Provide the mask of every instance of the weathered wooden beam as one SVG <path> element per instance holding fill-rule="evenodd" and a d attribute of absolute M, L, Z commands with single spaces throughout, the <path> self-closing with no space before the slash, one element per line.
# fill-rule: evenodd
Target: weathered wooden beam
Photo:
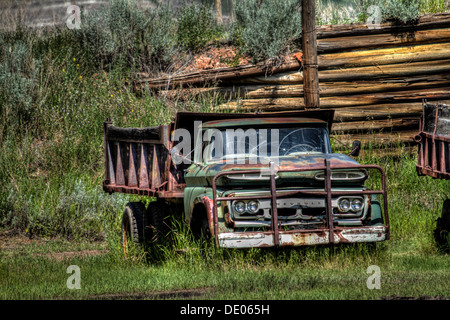
<path fill-rule="evenodd" d="M 337 122 L 333 123 L 332 128 L 332 133 L 337 133 L 341 132 L 345 133 L 364 132 L 385 131 L 402 130 L 413 128 L 419 129 L 420 116 L 415 117 L 401 118 L 392 118 L 373 120 L 358 121 L 346 122 Z"/>
<path fill-rule="evenodd" d="M 450 43 L 447 42 L 443 43 L 415 45 L 401 47 L 390 48 L 323 54 L 318 56 L 319 76 L 320 82 L 326 74 L 324 71 L 328 69 L 346 69 L 358 67 L 367 67 L 383 69 L 383 66 L 389 65 L 415 63 L 422 62 L 430 62 L 438 60 L 450 60 Z M 250 78 L 260 76 L 270 76 L 276 73 L 299 70 L 301 65 L 298 60 L 291 58 L 285 63 L 278 67 L 272 67 L 268 68 L 262 65 L 256 66 L 252 65 L 242 66 L 235 68 L 221 68 L 210 70 L 205 70 L 182 75 L 171 78 L 167 77 L 155 79 L 140 79 L 135 82 L 135 89 L 139 90 L 145 87 L 151 89 L 166 89 L 184 87 L 208 83 L 234 82 L 238 79 Z M 342 72 L 330 72 L 333 74 L 342 74 Z"/>
<path fill-rule="evenodd" d="M 321 108 L 337 108 L 391 103 L 416 102 L 422 101 L 422 99 L 435 100 L 450 100 L 450 87 L 437 88 L 392 92 L 384 92 L 368 94 L 362 94 L 343 96 L 330 96 L 321 98 Z M 218 106 L 217 109 L 228 110 L 238 110 L 267 111 L 304 109 L 305 105 L 302 97 L 286 98 L 249 99 L 235 101 L 231 101 Z"/>
<path fill-rule="evenodd" d="M 391 92 L 405 90 L 423 89 L 445 87 L 450 86 L 450 73 L 448 74 L 443 74 L 402 78 L 394 78 L 369 81 L 370 80 L 356 81 L 328 82 L 321 83 L 320 90 L 321 97 L 383 92 Z M 202 88 L 192 88 L 163 91 L 164 96 L 168 97 L 188 100 L 196 96 L 200 96 L 205 94 L 218 95 L 226 99 L 234 99 L 238 98 L 247 99 L 277 98 L 298 97 L 304 97 L 304 92 L 303 85 L 299 84 L 293 85 L 278 85 L 247 85 L 220 87 Z"/>
<path fill-rule="evenodd" d="M 380 147 L 396 146 L 396 145 L 405 143 L 406 144 L 415 144 L 414 137 L 417 133 L 417 129 L 412 129 L 414 130 L 409 130 L 393 132 L 382 132 L 370 134 L 369 133 L 357 134 L 333 134 L 332 137 L 336 138 L 342 143 L 350 146 L 355 139 L 361 141 L 363 148 L 368 148 L 369 146 Z"/>
<path fill-rule="evenodd" d="M 444 12 L 446 13 L 435 14 L 431 14 L 420 16 L 415 24 L 401 25 L 394 25 L 391 23 L 382 23 L 379 28 L 372 28 L 374 29 L 367 28 L 367 24 L 357 24 L 335 25 L 325 25 L 318 27 L 316 33 L 318 39 L 327 38 L 348 36 L 369 35 L 389 33 L 401 33 L 411 31 L 442 28 L 450 26 L 450 12 Z"/>
<path fill-rule="evenodd" d="M 175 76 L 168 76 L 155 79 L 144 75 L 134 83 L 135 90 L 141 90 L 142 88 L 157 89 L 164 89 L 183 87 L 195 85 L 203 85 L 206 83 L 215 83 L 232 79 L 243 78 L 264 75 L 272 75 L 272 74 L 300 69 L 300 64 L 298 60 L 293 57 L 289 57 L 283 64 L 274 66 L 268 65 L 264 63 L 253 65 L 245 65 L 236 67 L 218 68 L 210 70 L 203 70 Z"/>
<path fill-rule="evenodd" d="M 423 107 L 422 102 L 414 102 L 412 103 L 390 104 L 385 104 L 364 106 L 360 106 L 341 108 L 335 110 L 334 123 L 370 120 L 380 120 L 391 118 L 401 118 L 421 115 Z"/>
<path fill-rule="evenodd" d="M 400 77 L 405 77 L 450 73 L 450 59 L 443 60 L 427 61 L 400 63 L 401 64 L 378 65 L 350 68 L 343 68 L 319 71 L 319 78 L 321 83 L 329 81 L 350 81 L 365 80 L 384 79 Z M 267 77 L 263 76 L 241 79 L 237 79 L 229 83 L 229 85 L 243 85 L 258 84 L 281 85 L 285 84 L 288 85 L 296 84 L 304 80 L 302 71 L 292 71 L 272 75 Z"/>
<path fill-rule="evenodd" d="M 358 49 L 370 49 L 388 47 L 393 47 L 404 46 L 414 44 L 421 44 L 445 42 L 450 41 L 450 28 L 444 28 L 442 29 L 408 31 L 396 33 L 391 32 L 382 34 L 363 35 L 347 37 L 343 36 L 339 37 L 319 39 L 317 49 L 319 53 L 327 53 L 341 51 L 346 51 Z"/>
<path fill-rule="evenodd" d="M 305 109 L 316 109 L 320 107 L 318 65 L 317 46 L 315 18 L 315 1 L 307 0 L 302 0 L 302 42 L 303 58 L 302 62 L 303 68 L 303 85 Z"/>
<path fill-rule="evenodd" d="M 354 51 L 334 53 L 319 55 L 318 59 L 319 67 L 320 69 L 343 68 L 380 65 L 386 65 L 400 63 L 407 63 L 423 61 L 428 61 L 446 59 L 450 59 L 450 43 L 446 42 L 444 43 L 430 44 L 412 45 L 399 47 L 368 50 Z"/>

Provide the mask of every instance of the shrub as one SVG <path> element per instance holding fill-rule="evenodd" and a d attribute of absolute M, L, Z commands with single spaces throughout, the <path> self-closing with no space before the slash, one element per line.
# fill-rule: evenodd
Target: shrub
<path fill-rule="evenodd" d="M 87 59 L 92 61 L 94 69 L 111 69 L 115 66 L 128 68 L 132 70 L 155 69 L 162 69 L 171 63 L 171 59 L 176 49 L 175 31 L 172 12 L 164 6 L 153 9 L 141 9 L 135 1 L 119 0 L 109 0 L 109 7 L 83 14 L 80 30 L 70 30 L 75 36 L 73 47 L 77 47 L 81 43 L 81 52 Z"/>
<path fill-rule="evenodd" d="M 21 39 L 10 41 L 3 39 L 0 35 L 0 144 L 9 129 L 10 133 L 25 129 L 25 125 L 31 118 L 33 113 L 32 104 L 36 94 L 36 90 L 40 66 L 40 61 L 34 58 L 32 54 L 32 44 Z"/>
<path fill-rule="evenodd" d="M 269 0 L 262 1 L 256 0 L 244 0 L 235 2 L 236 21 L 235 25 L 234 40 L 242 49 L 245 53 L 250 55 L 256 61 L 277 57 L 282 51 L 286 50 L 300 38 L 301 34 L 301 1 L 297 0 L 287 0 L 283 1 Z"/>
<path fill-rule="evenodd" d="M 379 6 L 381 13 L 381 18 L 382 22 L 389 22 L 405 24 L 413 22 L 418 19 L 419 15 L 429 13 L 435 13 L 444 12 L 447 5 L 445 0 L 361 0 L 356 3 L 360 13 L 360 21 L 364 21 L 368 18 L 367 9 L 372 5 Z"/>
<path fill-rule="evenodd" d="M 177 41 L 179 45 L 195 52 L 204 47 L 209 43 L 222 37 L 222 28 L 219 26 L 210 9 L 204 5 L 201 6 L 195 5 L 188 6 L 184 4 L 181 9 L 178 10 L 177 23 Z"/>
<path fill-rule="evenodd" d="M 420 0 L 387 0 L 383 7 L 381 11 L 382 15 L 382 19 L 386 21 L 400 22 L 406 24 L 407 22 L 411 22 L 417 20 L 419 13 L 419 6 Z"/>

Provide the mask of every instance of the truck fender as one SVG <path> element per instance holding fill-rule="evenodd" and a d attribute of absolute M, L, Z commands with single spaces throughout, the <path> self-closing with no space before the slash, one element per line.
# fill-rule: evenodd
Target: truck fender
<path fill-rule="evenodd" d="M 214 236 L 214 229 L 213 208 L 213 199 L 207 195 L 203 194 L 195 198 L 193 205 L 193 208 L 192 212 L 194 212 L 195 208 L 200 205 L 204 208 L 206 212 L 206 216 L 208 220 L 208 224 L 210 229 L 211 235 Z M 192 214 L 191 216 L 190 223 L 192 222 L 193 216 Z"/>

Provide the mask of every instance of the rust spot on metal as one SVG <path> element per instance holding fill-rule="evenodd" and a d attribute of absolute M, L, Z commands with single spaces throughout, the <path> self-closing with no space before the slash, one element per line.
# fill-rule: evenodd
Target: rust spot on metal
<path fill-rule="evenodd" d="M 213 216 L 214 212 L 213 205 L 213 200 L 207 197 L 208 196 L 203 196 L 201 199 L 203 204 L 204 204 L 206 211 L 207 214 L 209 227 L 212 235 L 215 236 L 215 233 L 217 229 L 218 231 L 218 225 L 216 230 L 216 228 Z"/>

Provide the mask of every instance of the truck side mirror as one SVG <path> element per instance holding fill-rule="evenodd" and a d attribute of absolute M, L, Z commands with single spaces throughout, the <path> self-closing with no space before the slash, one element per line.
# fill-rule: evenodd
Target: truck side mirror
<path fill-rule="evenodd" d="M 359 154 L 361 149 L 361 142 L 357 140 L 355 140 L 352 145 L 352 149 L 349 155 L 352 156 L 356 157 L 360 155 Z"/>

